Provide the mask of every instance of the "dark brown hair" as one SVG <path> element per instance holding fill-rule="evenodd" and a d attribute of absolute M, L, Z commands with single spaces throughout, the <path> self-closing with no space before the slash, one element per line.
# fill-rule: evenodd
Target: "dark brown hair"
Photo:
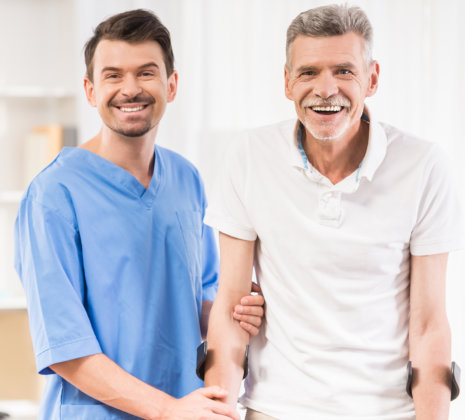
<path fill-rule="evenodd" d="M 93 79 L 93 59 L 98 43 L 102 40 L 114 40 L 125 41 L 129 43 L 137 43 L 147 41 L 155 41 L 160 45 L 163 52 L 164 61 L 168 77 L 174 70 L 174 57 L 171 44 L 170 34 L 168 30 L 161 22 L 156 15 L 149 11 L 140 9 L 120 13 L 110 17 L 98 25 L 94 30 L 94 34 L 85 45 L 84 50 L 87 77 L 92 81 Z"/>

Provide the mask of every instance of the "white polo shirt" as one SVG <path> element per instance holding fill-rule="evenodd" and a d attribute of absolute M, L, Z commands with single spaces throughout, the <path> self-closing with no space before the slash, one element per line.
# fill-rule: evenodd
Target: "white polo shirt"
<path fill-rule="evenodd" d="M 447 159 L 437 145 L 413 138 L 388 125 L 371 122 L 368 149 L 359 170 L 335 185 L 304 161 L 296 140 L 297 122 L 292 120 L 250 131 L 232 143 L 224 162 L 216 193 L 211 198 L 205 222 L 231 236 L 247 240 L 257 240 L 255 271 L 266 301 L 266 322 L 257 338 L 251 340 L 249 375 L 246 380 L 246 391 L 241 401 L 244 405 L 279 419 L 300 420 L 408 420 L 415 418 L 413 403 L 405 392 L 408 352 L 409 288 L 410 255 L 425 255 L 448 252 L 464 245 L 460 222 L 462 217 Z"/>

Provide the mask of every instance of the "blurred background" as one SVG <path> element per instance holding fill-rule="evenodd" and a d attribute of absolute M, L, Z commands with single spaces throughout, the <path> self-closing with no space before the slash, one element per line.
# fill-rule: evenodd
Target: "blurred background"
<path fill-rule="evenodd" d="M 100 122 L 96 111 L 87 104 L 82 87 L 84 71 L 83 46 L 97 24 L 111 14 L 134 8 L 152 9 L 171 31 L 177 70 L 180 78 L 177 99 L 169 106 L 160 128 L 157 142 L 186 156 L 201 170 L 208 192 L 221 161 L 222 151 L 237 131 L 294 117 L 293 105 L 284 97 L 283 80 L 285 32 L 292 19 L 303 10 L 333 2 L 308 0 L 0 0 L 0 411 L 8 410 L 15 419 L 33 419 L 43 383 L 36 373 L 28 330 L 25 300 L 13 266 L 13 226 L 17 205 L 28 182 L 65 145 L 76 145 L 98 133 Z M 397 126 L 426 139 L 441 144 L 450 156 L 461 199 L 465 203 L 465 28 L 465 2 L 458 0 L 368 0 L 348 2 L 363 7 L 375 28 L 374 58 L 380 62 L 381 72 L 379 92 L 367 102 L 375 118 Z M 448 312 L 453 334 L 453 358 L 465 368 L 465 281 L 465 252 L 451 254 L 448 277 Z M 452 404 L 450 419 L 455 420 L 465 419 L 465 397 Z"/>

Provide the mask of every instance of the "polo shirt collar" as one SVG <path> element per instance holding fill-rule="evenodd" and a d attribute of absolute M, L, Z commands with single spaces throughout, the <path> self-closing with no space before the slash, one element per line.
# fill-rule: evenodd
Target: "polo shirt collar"
<path fill-rule="evenodd" d="M 301 128 L 302 124 L 298 118 L 294 125 L 294 129 L 292 135 L 292 142 L 289 143 L 289 153 L 290 151 L 289 157 L 291 166 L 297 167 L 303 169 L 308 169 L 304 163 L 304 157 L 302 156 L 298 146 L 299 137 L 301 132 Z"/>
<path fill-rule="evenodd" d="M 359 179 L 365 178 L 369 181 L 371 181 L 376 171 L 384 159 L 387 148 L 387 138 L 385 133 L 381 126 L 372 118 L 372 114 L 366 106 L 364 109 L 364 114 L 370 122 L 369 127 L 369 139 L 366 153 L 362 162 L 358 176 Z M 299 148 L 299 139 L 300 131 L 303 126 L 298 118 L 294 126 L 293 139 L 290 149 L 290 155 L 289 157 L 291 165 L 306 170 L 311 169 L 311 166 L 306 157 Z"/>
<path fill-rule="evenodd" d="M 373 178 L 374 174 L 381 164 L 385 157 L 387 149 L 387 140 L 386 133 L 378 122 L 372 117 L 372 113 L 365 106 L 364 113 L 370 120 L 369 131 L 369 139 L 366 153 L 360 169 L 360 178 L 365 178 L 370 182 Z"/>

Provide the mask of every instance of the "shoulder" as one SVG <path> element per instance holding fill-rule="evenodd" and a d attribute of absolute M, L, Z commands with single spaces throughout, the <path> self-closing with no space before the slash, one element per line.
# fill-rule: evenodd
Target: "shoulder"
<path fill-rule="evenodd" d="M 62 151 L 57 155 L 55 159 L 33 178 L 26 192 L 26 196 L 39 200 L 39 201 L 48 196 L 52 196 L 63 191 L 63 187 L 65 187 L 73 171 L 68 164 L 68 151 Z"/>
<path fill-rule="evenodd" d="M 164 182 L 169 188 L 171 192 L 176 194 L 186 200 L 190 199 L 197 200 L 201 202 L 205 202 L 205 193 L 203 180 L 197 168 L 187 159 L 178 153 L 166 148 L 156 145 L 156 159 L 159 159 L 163 174 Z"/>
<path fill-rule="evenodd" d="M 162 162 L 162 163 L 166 168 L 168 170 L 189 174 L 196 178 L 201 178 L 198 170 L 194 164 L 180 154 L 176 152 L 161 146 L 155 146 L 156 154 L 156 159 L 159 158 Z"/>
<path fill-rule="evenodd" d="M 32 180 L 25 193 L 21 202 L 20 207 L 24 209 L 29 207 L 35 211 L 51 212 L 60 215 L 66 219 L 70 224 L 74 225 L 74 214 L 72 201 L 70 191 L 71 186 L 74 182 L 74 178 L 80 178 L 74 169 L 72 162 L 75 158 L 74 154 L 72 150 L 67 150 L 62 152 Z"/>
<path fill-rule="evenodd" d="M 428 153 L 437 147 L 434 143 L 421 138 L 413 134 L 386 123 L 382 122 L 378 122 L 379 126 L 381 127 L 385 134 L 387 139 L 388 147 L 393 148 L 402 148 L 405 150 L 415 150 L 419 154 Z"/>
<path fill-rule="evenodd" d="M 448 160 L 446 153 L 439 144 L 423 139 L 415 135 L 385 123 L 378 123 L 386 135 L 387 143 L 387 148 L 388 158 L 395 159 L 399 164 L 405 162 L 409 167 L 418 166 L 428 166 L 440 162 L 444 162 Z"/>

